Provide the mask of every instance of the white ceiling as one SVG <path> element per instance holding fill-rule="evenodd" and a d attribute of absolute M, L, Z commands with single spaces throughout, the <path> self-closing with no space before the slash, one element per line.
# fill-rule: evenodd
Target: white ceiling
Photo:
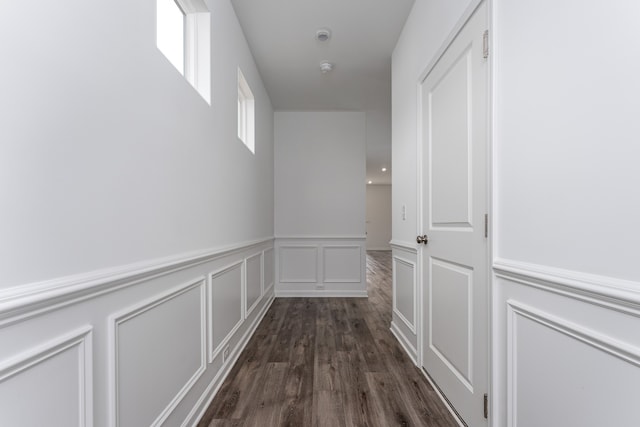
<path fill-rule="evenodd" d="M 283 111 L 300 110 L 344 110 L 372 112 L 370 119 L 386 121 L 388 129 L 383 138 L 369 137 L 367 147 L 367 178 L 377 183 L 390 183 L 391 172 L 382 173 L 379 168 L 391 166 L 390 116 L 391 102 L 391 54 L 414 0 L 231 0 L 248 41 L 275 110 Z M 330 40 L 323 43 L 315 39 L 316 31 L 322 28 L 329 28 L 332 34 Z M 334 64 L 334 70 L 326 74 L 320 72 L 320 63 L 325 60 Z"/>

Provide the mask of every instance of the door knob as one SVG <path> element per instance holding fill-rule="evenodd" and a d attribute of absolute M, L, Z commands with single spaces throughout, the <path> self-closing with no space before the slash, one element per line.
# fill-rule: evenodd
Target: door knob
<path fill-rule="evenodd" d="M 418 244 L 422 244 L 427 245 L 428 241 L 428 237 L 426 234 L 422 236 L 418 235 L 416 239 L 416 241 Z"/>

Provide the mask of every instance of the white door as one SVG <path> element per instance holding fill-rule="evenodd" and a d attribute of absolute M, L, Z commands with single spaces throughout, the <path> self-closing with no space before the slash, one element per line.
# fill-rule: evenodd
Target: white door
<path fill-rule="evenodd" d="M 485 237 L 485 215 L 487 211 L 487 113 L 487 60 L 483 56 L 483 38 L 487 25 L 487 7 L 484 1 L 460 31 L 421 84 L 421 138 L 422 234 L 427 234 L 428 242 L 421 245 L 423 326 L 422 331 L 422 366 L 467 425 L 474 427 L 486 425 L 483 403 L 488 381 L 488 311 L 487 288 L 488 241 Z"/>

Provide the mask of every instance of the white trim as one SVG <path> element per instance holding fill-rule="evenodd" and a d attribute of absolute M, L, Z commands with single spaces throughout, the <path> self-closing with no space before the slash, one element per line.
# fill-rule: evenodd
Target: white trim
<path fill-rule="evenodd" d="M 318 289 L 314 290 L 276 290 L 275 293 L 276 298 L 285 298 L 308 297 L 324 297 L 367 298 L 368 296 L 367 291 L 349 290 L 331 290 Z"/>
<path fill-rule="evenodd" d="M 517 426 L 517 359 L 516 355 L 518 338 L 517 317 L 523 317 L 596 349 L 606 353 L 636 367 L 640 367 L 640 348 L 615 339 L 593 330 L 579 325 L 564 319 L 534 308 L 509 298 L 507 302 L 506 332 L 507 376 L 507 419 L 510 425 Z"/>
<path fill-rule="evenodd" d="M 110 425 L 115 427 L 119 425 L 118 390 L 118 350 L 119 346 L 118 337 L 118 329 L 120 324 L 136 317 L 156 307 L 199 287 L 200 289 L 200 326 L 201 330 L 200 337 L 200 365 L 189 379 L 156 418 L 151 425 L 153 427 L 162 425 L 206 370 L 206 307 L 205 303 L 206 293 L 206 277 L 199 277 L 176 287 L 111 315 L 108 320 L 109 330 L 109 344 L 108 363 L 110 375 L 108 379 L 110 400 L 109 404 L 110 414 Z"/>
<path fill-rule="evenodd" d="M 406 326 L 415 335 L 417 332 L 417 313 L 418 309 L 417 298 L 417 280 L 416 263 L 394 255 L 392 258 L 392 311 Z M 399 309 L 396 304 L 397 300 L 397 294 L 396 265 L 397 261 L 411 268 L 413 275 L 412 283 L 413 291 L 413 318 L 410 322 Z"/>
<path fill-rule="evenodd" d="M 416 366 L 418 366 L 417 353 L 416 349 L 406 337 L 402 332 L 392 319 L 390 329 L 391 332 L 404 350 L 407 355 Z"/>
<path fill-rule="evenodd" d="M 22 285 L 0 290 L 0 327 L 72 304 L 146 281 L 164 275 L 182 270 L 227 256 L 247 250 L 252 247 L 272 242 L 274 238 L 269 238 L 251 241 L 229 246 L 185 253 L 178 255 L 93 271 L 30 284 Z"/>
<path fill-rule="evenodd" d="M 0 363 L 0 384 L 4 381 L 77 346 L 79 351 L 78 360 L 79 364 L 77 373 L 79 377 L 78 425 L 82 427 L 93 427 L 93 403 L 92 330 L 92 326 L 85 326 L 72 332 L 67 333 L 48 342 L 26 351 Z"/>
<path fill-rule="evenodd" d="M 417 254 L 418 250 L 417 246 L 416 248 L 416 243 L 407 242 L 396 240 L 392 240 L 390 243 L 391 248 L 394 249 L 412 253 Z"/>
<path fill-rule="evenodd" d="M 243 335 L 225 363 L 223 364 L 191 410 L 181 425 L 181 427 L 185 427 L 189 425 L 193 427 L 197 425 L 200 420 L 218 392 L 227 377 L 236 363 L 240 355 L 245 348 L 252 336 L 271 306 L 276 297 L 271 296 L 260 311 L 252 324 Z M 197 417 L 194 417 L 198 408 L 202 408 L 199 412 Z M 206 401 L 205 405 L 202 404 Z"/>
<path fill-rule="evenodd" d="M 207 295 L 207 300 L 208 314 L 207 318 L 208 322 L 208 337 L 209 363 L 212 363 L 213 361 L 229 342 L 233 336 L 242 325 L 245 319 L 245 307 L 246 303 L 245 299 L 244 284 L 246 275 L 245 266 L 245 259 L 242 259 L 208 274 Z M 238 268 L 240 269 L 241 278 L 241 282 L 240 286 L 241 290 L 240 319 L 231 329 L 225 337 L 220 342 L 217 347 L 213 348 L 213 329 L 214 325 L 213 318 L 213 280 Z"/>
<path fill-rule="evenodd" d="M 492 265 L 496 277 L 501 278 L 524 285 L 541 289 L 572 298 L 637 316 L 640 316 L 640 282 L 635 282 L 604 276 L 511 260 L 497 258 Z"/>
<path fill-rule="evenodd" d="M 507 305 L 507 325 L 516 328 L 514 322 L 516 315 L 520 315 L 581 342 L 635 366 L 640 368 L 640 348 L 636 346 L 620 341 L 598 332 L 567 320 L 534 308 L 525 304 L 510 299 L 506 301 Z M 507 334 L 508 338 L 512 336 L 509 327 Z M 515 328 L 512 332 L 515 334 Z"/>
<path fill-rule="evenodd" d="M 320 240 L 318 241 L 327 240 L 366 240 L 366 236 L 360 235 L 355 235 L 335 236 L 337 235 L 329 236 L 322 236 L 300 235 L 291 235 L 287 236 L 275 236 L 275 239 L 280 240 Z"/>

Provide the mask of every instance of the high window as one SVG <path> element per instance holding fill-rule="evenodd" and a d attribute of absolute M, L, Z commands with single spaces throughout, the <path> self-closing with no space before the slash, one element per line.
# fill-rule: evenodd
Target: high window
<path fill-rule="evenodd" d="M 255 153 L 255 100 L 250 88 L 244 76 L 238 67 L 238 137 L 247 147 L 253 153 Z"/>
<path fill-rule="evenodd" d="M 207 8 L 203 0 L 156 0 L 156 16 L 157 20 L 156 33 L 157 47 L 169 61 L 190 83 L 210 105 L 210 16 Z"/>

